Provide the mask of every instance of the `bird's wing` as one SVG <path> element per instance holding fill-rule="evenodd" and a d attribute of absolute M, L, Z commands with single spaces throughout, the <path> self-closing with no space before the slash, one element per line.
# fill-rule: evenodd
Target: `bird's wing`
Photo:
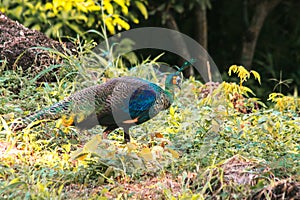
<path fill-rule="evenodd" d="M 152 107 L 154 104 L 156 100 L 157 92 L 154 88 L 150 87 L 140 87 L 134 91 L 130 98 L 129 105 L 129 109 L 130 115 L 132 119 L 141 118 L 147 118 L 146 120 L 150 119 L 149 118 L 149 111 Z"/>

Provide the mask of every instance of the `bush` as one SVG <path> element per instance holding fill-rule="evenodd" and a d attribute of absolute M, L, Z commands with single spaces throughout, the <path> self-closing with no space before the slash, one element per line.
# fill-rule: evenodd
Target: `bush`
<path fill-rule="evenodd" d="M 85 32 L 91 29 L 98 30 L 105 26 L 110 34 L 114 34 L 117 30 L 121 30 L 123 29 L 128 30 L 130 27 L 129 23 L 127 19 L 134 23 L 139 23 L 138 16 L 140 12 L 146 20 L 148 16 L 144 1 L 134 0 L 100 0 L 96 2 L 92 0 L 73 0 L 75 1 L 65 0 L 60 1 L 58 0 L 49 1 L 29 0 L 17 0 L 13 1 L 9 0 L 3 0 L 0 6 L 0 11 L 5 13 L 10 17 L 18 21 L 28 27 L 34 29 L 44 32 L 48 36 L 54 37 L 63 36 L 74 36 L 77 34 L 84 36 Z"/>

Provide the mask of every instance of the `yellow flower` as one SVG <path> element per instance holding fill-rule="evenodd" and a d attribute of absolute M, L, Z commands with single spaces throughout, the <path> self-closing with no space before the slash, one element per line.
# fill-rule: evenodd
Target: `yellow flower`
<path fill-rule="evenodd" d="M 113 20 L 113 24 L 114 24 L 118 25 L 126 30 L 129 30 L 130 29 L 130 25 L 125 21 L 118 17 Z"/>
<path fill-rule="evenodd" d="M 124 0 L 114 0 L 114 2 L 118 4 L 118 5 L 122 7 L 122 11 L 126 16 L 128 13 L 128 7 L 126 5 L 126 1 Z M 128 2 L 127 3 L 128 5 Z"/>
<path fill-rule="evenodd" d="M 104 10 L 106 10 L 108 14 L 112 15 L 114 11 L 113 8 L 112 3 L 111 5 L 110 0 L 104 0 L 103 2 Z"/>
<path fill-rule="evenodd" d="M 106 26 L 108 30 L 111 34 L 115 34 L 115 29 L 113 23 L 112 17 L 106 17 L 108 18 L 104 18 L 104 21 Z"/>

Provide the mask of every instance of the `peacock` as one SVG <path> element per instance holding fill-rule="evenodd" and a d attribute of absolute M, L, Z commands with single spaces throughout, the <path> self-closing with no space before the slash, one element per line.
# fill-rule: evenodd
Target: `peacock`
<path fill-rule="evenodd" d="M 62 118 L 63 126 L 75 126 L 80 129 L 90 129 L 97 125 L 106 127 L 102 136 L 105 140 L 109 133 L 120 127 L 124 129 L 124 143 L 130 142 L 130 136 L 129 131 L 130 127 L 144 123 L 155 116 L 161 111 L 168 109 L 174 101 L 174 88 L 179 86 L 181 80 L 180 73 L 192 63 L 186 61 L 181 68 L 177 72 L 167 75 L 165 82 L 165 90 L 153 83 L 143 79 L 135 77 L 120 77 L 111 79 L 105 83 L 88 87 L 73 94 L 61 101 L 56 103 L 49 107 L 40 110 L 28 115 L 16 123 L 12 124 L 11 128 L 14 132 L 25 128 L 33 122 L 37 122 L 34 126 L 38 125 L 38 121 L 43 120 L 55 120 Z"/>

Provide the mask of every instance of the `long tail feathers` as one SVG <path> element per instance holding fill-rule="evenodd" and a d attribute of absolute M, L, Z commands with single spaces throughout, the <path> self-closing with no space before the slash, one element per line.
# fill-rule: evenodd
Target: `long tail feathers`
<path fill-rule="evenodd" d="M 55 104 L 50 107 L 43 109 L 40 110 L 30 114 L 14 123 L 11 125 L 11 129 L 12 131 L 16 131 L 21 130 L 25 128 L 29 125 L 31 124 L 34 126 L 38 125 L 42 120 L 55 120 L 61 117 L 62 115 L 68 108 L 69 103 L 65 101 L 63 101 Z M 37 122 L 36 124 L 32 124 L 33 123 L 33 122 Z"/>

